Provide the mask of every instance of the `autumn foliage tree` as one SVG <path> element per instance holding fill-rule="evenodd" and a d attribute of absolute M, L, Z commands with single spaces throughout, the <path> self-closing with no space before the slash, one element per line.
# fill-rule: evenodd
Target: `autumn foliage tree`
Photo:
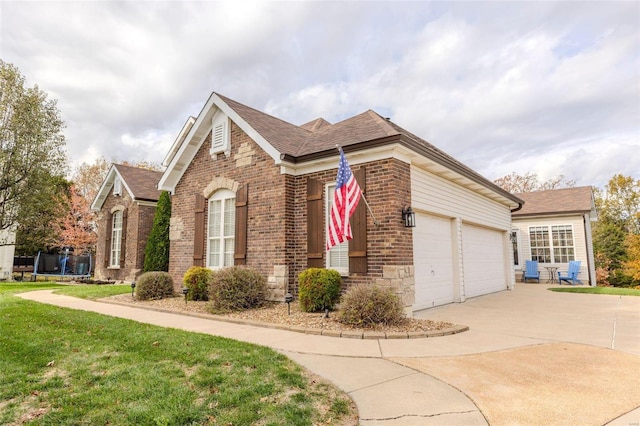
<path fill-rule="evenodd" d="M 513 172 L 509 174 L 494 180 L 494 183 L 504 189 L 512 193 L 520 193 L 563 188 L 574 187 L 576 181 L 566 178 L 563 174 L 541 182 L 536 173 L 528 172 L 524 174 L 520 174 Z"/>
<path fill-rule="evenodd" d="M 598 277 L 602 277 L 598 284 L 618 286 L 640 286 L 640 180 L 618 174 L 612 177 L 604 188 L 595 191 L 597 209 L 599 217 L 593 228 L 593 242 L 596 255 L 596 268 Z"/>
<path fill-rule="evenodd" d="M 63 219 L 55 224 L 55 229 L 57 237 L 57 247 L 73 247 L 76 253 L 95 252 L 95 245 L 97 241 L 97 235 L 94 223 L 94 216 L 89 207 L 89 203 L 87 199 L 81 195 L 75 185 L 71 185 L 69 189 L 68 195 L 65 200 L 60 201 L 66 205 L 66 214 Z"/>

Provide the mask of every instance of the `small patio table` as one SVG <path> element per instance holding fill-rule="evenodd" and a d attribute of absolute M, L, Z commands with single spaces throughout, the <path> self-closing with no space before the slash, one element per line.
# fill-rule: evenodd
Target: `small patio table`
<path fill-rule="evenodd" d="M 554 282 L 556 281 L 556 278 L 555 278 L 558 267 L 556 266 L 545 266 L 545 268 L 548 272 L 548 278 L 547 283 Z"/>

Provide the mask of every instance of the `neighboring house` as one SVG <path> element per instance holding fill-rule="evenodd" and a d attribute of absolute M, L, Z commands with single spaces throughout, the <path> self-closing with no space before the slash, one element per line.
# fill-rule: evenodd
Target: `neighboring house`
<path fill-rule="evenodd" d="M 308 267 L 326 267 L 342 273 L 345 288 L 358 283 L 391 286 L 401 298 L 407 312 L 427 308 L 513 287 L 515 282 L 510 241 L 511 211 L 521 207 L 522 200 L 497 186 L 437 148 L 370 110 L 333 125 L 320 118 L 298 127 L 213 92 L 199 115 L 188 120 L 163 162 L 167 168 L 159 182 L 159 189 L 172 192 L 171 251 L 169 270 L 177 284 L 190 266 L 201 265 L 215 269 L 236 264 L 256 268 L 268 277 L 272 300 L 283 300 L 286 292 L 297 293 L 298 275 Z M 354 239 L 325 251 L 326 220 L 334 188 L 339 156 L 336 144 L 341 145 L 370 206 L 373 217 L 362 200 L 351 220 Z M 410 206 L 415 213 L 415 228 L 405 227 L 401 211 Z"/>
<path fill-rule="evenodd" d="M 0 233 L 0 280 L 11 280 L 12 278 L 13 265 L 15 249 L 15 238 L 16 236 L 14 231 L 2 230 Z"/>
<path fill-rule="evenodd" d="M 152 227 L 156 207 L 160 192 L 157 188 L 157 183 L 163 173 L 119 164 L 113 164 L 90 208 L 98 213 L 97 223 L 98 231 L 98 238 L 96 250 L 95 271 L 96 279 L 132 282 L 140 275 L 143 267 L 145 246 Z"/>
<path fill-rule="evenodd" d="M 557 283 L 557 274 L 554 269 L 567 273 L 568 261 L 575 260 L 581 261 L 581 269 L 578 278 L 586 284 L 596 286 L 593 245 L 592 241 L 591 222 L 598 220 L 592 189 L 590 186 L 570 188 L 515 194 L 525 202 L 523 208 L 512 213 L 513 226 L 512 237 L 516 275 L 520 277 L 526 260 L 538 260 L 541 273 L 541 280 L 549 281 L 549 273 L 552 272 Z"/>

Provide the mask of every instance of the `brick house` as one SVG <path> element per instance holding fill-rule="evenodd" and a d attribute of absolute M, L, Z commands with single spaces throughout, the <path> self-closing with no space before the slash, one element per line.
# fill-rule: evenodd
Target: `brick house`
<path fill-rule="evenodd" d="M 521 199 L 503 190 L 437 148 L 370 110 L 335 124 L 320 118 L 300 126 L 291 124 L 213 92 L 199 115 L 188 120 L 164 160 L 165 171 L 157 187 L 172 193 L 171 252 L 169 272 L 177 283 L 192 264 L 218 268 L 235 264 L 256 268 L 268 277 L 272 299 L 281 301 L 287 292 L 297 293 L 298 274 L 309 267 L 335 268 L 342 274 L 344 287 L 359 283 L 375 283 L 393 288 L 402 299 L 408 312 L 447 303 L 464 301 L 468 297 L 511 288 L 515 283 L 510 250 L 511 211 L 522 207 Z M 326 218 L 335 184 L 339 155 L 335 144 L 341 145 L 370 206 L 373 216 L 361 201 L 351 221 L 354 239 L 325 251 Z M 410 206 L 415 213 L 416 227 L 405 227 L 401 210 Z"/>
<path fill-rule="evenodd" d="M 579 187 L 523 193 L 515 194 L 526 202 L 524 207 L 512 214 L 513 227 L 512 238 L 516 276 L 520 277 L 526 260 L 538 260 L 542 278 L 549 282 L 557 281 L 557 270 L 566 273 L 569 261 L 576 260 L 582 261 L 578 278 L 586 284 L 596 286 L 595 266 L 591 227 L 591 222 L 598 220 L 592 186 Z"/>
<path fill-rule="evenodd" d="M 95 278 L 102 280 L 109 279 L 124 282 L 132 282 L 140 275 L 143 267 L 145 245 L 152 227 L 156 207 L 160 192 L 157 188 L 157 183 L 163 173 L 114 163 L 108 173 L 91 207 L 97 214 L 98 239 L 96 247 Z"/>

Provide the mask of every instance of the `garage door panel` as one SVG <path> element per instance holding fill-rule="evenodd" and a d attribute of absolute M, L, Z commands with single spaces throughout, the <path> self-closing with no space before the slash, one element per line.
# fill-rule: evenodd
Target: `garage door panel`
<path fill-rule="evenodd" d="M 453 252 L 451 224 L 449 219 L 418 213 L 416 220 L 417 225 L 414 229 L 413 237 L 415 274 L 415 302 L 413 309 L 418 310 L 453 302 Z"/>
<path fill-rule="evenodd" d="M 463 261 L 464 279 L 464 287 L 465 297 L 471 297 L 503 290 L 507 288 L 507 278 L 505 274 L 505 250 L 502 232 L 495 230 L 464 224 L 462 228 Z"/>

